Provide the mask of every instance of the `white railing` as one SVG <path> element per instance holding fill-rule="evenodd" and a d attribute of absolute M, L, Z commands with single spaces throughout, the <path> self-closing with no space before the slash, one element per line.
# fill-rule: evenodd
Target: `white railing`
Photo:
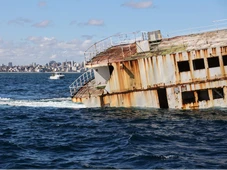
<path fill-rule="evenodd" d="M 119 45 L 133 43 L 140 40 L 147 40 L 148 38 L 147 32 L 141 31 L 137 32 L 135 32 L 124 34 L 117 34 L 109 37 L 97 42 L 94 44 L 84 52 L 85 60 L 87 62 L 89 61 L 98 54 L 105 51 L 106 50 L 111 47 Z"/>
<path fill-rule="evenodd" d="M 227 19 L 223 19 L 221 20 L 212 21 L 214 22 L 210 25 L 206 26 L 204 26 L 190 28 L 179 30 L 172 32 L 166 33 L 162 36 L 166 38 L 177 36 L 191 34 L 200 33 L 205 32 L 218 30 L 225 29 L 227 28 Z"/>
<path fill-rule="evenodd" d="M 82 87 L 89 82 L 95 78 L 94 74 L 94 70 L 92 69 L 91 69 L 87 71 L 77 78 L 69 87 L 71 96 L 74 96 L 81 87 Z"/>

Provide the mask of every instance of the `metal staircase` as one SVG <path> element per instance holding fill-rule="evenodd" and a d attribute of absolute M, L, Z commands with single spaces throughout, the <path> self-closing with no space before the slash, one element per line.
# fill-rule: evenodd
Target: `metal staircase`
<path fill-rule="evenodd" d="M 94 74 L 94 70 L 92 69 L 91 69 L 87 71 L 77 78 L 69 87 L 71 95 L 72 96 L 73 96 L 77 93 L 79 89 L 89 82 L 95 78 Z"/>

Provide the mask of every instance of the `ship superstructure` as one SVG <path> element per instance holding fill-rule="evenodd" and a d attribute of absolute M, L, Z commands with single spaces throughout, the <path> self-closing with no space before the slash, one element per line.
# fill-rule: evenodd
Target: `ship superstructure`
<path fill-rule="evenodd" d="M 82 102 L 88 107 L 143 107 L 164 108 L 191 109 L 215 107 L 227 107 L 227 29 L 223 29 L 191 34 L 163 38 L 160 30 L 149 32 L 138 32 L 125 35 L 121 35 L 113 36 L 96 43 L 85 52 L 86 66 L 89 70 L 78 78 L 70 87 L 71 96 L 74 102 Z"/>

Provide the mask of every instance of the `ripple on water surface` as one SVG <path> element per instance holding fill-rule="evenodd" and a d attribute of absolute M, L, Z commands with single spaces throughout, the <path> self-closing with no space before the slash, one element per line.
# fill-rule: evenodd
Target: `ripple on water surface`
<path fill-rule="evenodd" d="M 162 110 L 160 109 L 120 108 L 90 109 L 86 108 L 40 107 L 9 105 L 9 102 L 7 107 L 0 107 L 0 167 L 3 168 L 227 168 L 227 130 L 226 126 L 227 118 L 227 110 L 223 109 L 211 109 L 196 111 Z M 5 99 L 6 103 L 11 100 Z M 55 100 L 51 102 L 59 102 Z"/>

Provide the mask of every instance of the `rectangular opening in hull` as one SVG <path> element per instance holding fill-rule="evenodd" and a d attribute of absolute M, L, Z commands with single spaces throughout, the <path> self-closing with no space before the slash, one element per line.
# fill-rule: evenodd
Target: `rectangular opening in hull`
<path fill-rule="evenodd" d="M 158 96 L 160 107 L 161 108 L 169 108 L 168 103 L 166 91 L 166 89 L 164 88 L 160 89 L 158 89 L 157 92 L 158 92 Z"/>
<path fill-rule="evenodd" d="M 220 67 L 219 58 L 217 57 L 212 57 L 207 59 L 208 61 L 208 66 L 209 68 Z"/>
<path fill-rule="evenodd" d="M 203 69 L 205 68 L 204 59 L 197 59 L 193 60 L 193 66 L 194 70 L 198 70 Z"/>
<path fill-rule="evenodd" d="M 226 66 L 227 64 L 227 55 L 223 55 L 222 57 L 224 66 Z"/>
<path fill-rule="evenodd" d="M 224 97 L 224 95 L 223 88 L 214 88 L 213 90 L 212 88 L 213 99 L 225 98 Z"/>
<path fill-rule="evenodd" d="M 180 61 L 177 63 L 178 65 L 179 72 L 185 72 L 190 71 L 189 61 Z"/>
<path fill-rule="evenodd" d="M 187 92 L 182 92 L 182 98 L 183 104 L 195 103 L 195 100 L 194 91 L 185 91 Z"/>
<path fill-rule="evenodd" d="M 202 90 L 198 90 L 196 91 L 198 95 L 198 101 L 205 101 L 210 100 L 208 92 L 208 89 L 204 89 Z"/>

